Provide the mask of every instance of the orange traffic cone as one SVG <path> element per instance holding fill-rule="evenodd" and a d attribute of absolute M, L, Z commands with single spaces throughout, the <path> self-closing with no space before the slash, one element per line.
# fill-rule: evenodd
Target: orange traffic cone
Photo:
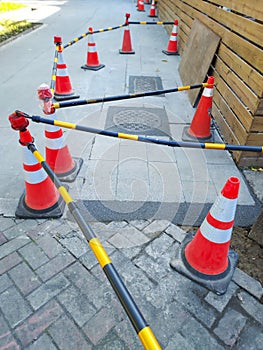
<path fill-rule="evenodd" d="M 81 96 L 75 94 L 72 89 L 72 87 L 69 76 L 66 64 L 64 60 L 63 55 L 62 39 L 59 35 L 54 37 L 54 42 L 58 51 L 57 69 L 55 83 L 55 87 L 54 98 L 59 101 L 70 99 L 80 98 L 79 97 Z"/>
<path fill-rule="evenodd" d="M 163 50 L 161 51 L 167 55 L 179 55 L 178 50 L 177 44 L 178 26 L 178 20 L 175 20 L 174 23 L 173 29 L 171 34 L 170 37 L 167 48 L 166 50 Z"/>
<path fill-rule="evenodd" d="M 81 158 L 72 157 L 69 150 L 64 138 L 62 129 L 56 126 L 52 125 L 46 125 L 45 131 L 46 143 L 46 160 L 50 167 L 54 171 L 61 181 L 68 182 L 73 182 L 78 174 L 83 162 Z M 47 84 L 41 84 L 38 89 L 38 96 L 42 103 L 43 111 L 49 118 L 55 120 L 55 110 L 52 106 L 52 93 L 50 89 Z"/>
<path fill-rule="evenodd" d="M 131 38 L 130 34 L 129 25 L 128 18 L 129 20 L 130 14 L 128 13 L 126 13 L 126 20 L 125 25 L 126 23 L 126 29 L 124 29 L 124 33 L 122 47 L 123 48 L 119 50 L 120 55 L 121 54 L 134 54 L 135 52 L 132 48 Z"/>
<path fill-rule="evenodd" d="M 33 142 L 33 138 L 27 128 L 29 123 L 26 118 L 17 116 L 16 112 L 9 116 L 9 118 L 12 128 L 19 131 L 20 135 L 20 139 L 19 141 L 22 146 L 23 154 L 23 162 L 25 185 L 25 191 L 19 201 L 15 214 L 17 217 L 24 218 L 54 218 L 61 217 L 65 206 L 54 184 L 30 150 L 27 148 L 27 144 Z"/>
<path fill-rule="evenodd" d="M 139 0 L 138 2 L 138 6 L 137 11 L 143 11 L 144 12 L 145 11 L 144 6 L 144 0 Z"/>
<path fill-rule="evenodd" d="M 177 254 L 176 258 L 169 263 L 174 269 L 182 273 L 191 279 L 203 285 L 209 289 L 220 295 L 225 293 L 233 275 L 238 258 L 237 253 L 229 250 L 230 243 L 237 203 L 238 194 L 240 185 L 240 180 L 235 177 L 230 177 L 225 184 L 220 194 L 211 208 L 201 226 L 193 238 L 192 235 L 187 236 L 185 240 L 182 244 Z"/>
<path fill-rule="evenodd" d="M 213 93 L 214 77 L 209 76 L 207 82 L 210 86 L 205 88 L 202 95 L 198 105 L 190 127 L 184 127 L 182 139 L 185 141 L 213 141 L 213 135 L 210 129 L 212 104 Z"/>
<path fill-rule="evenodd" d="M 150 11 L 148 18 L 149 17 L 157 17 L 156 12 L 155 0 L 152 0 Z"/>
<path fill-rule="evenodd" d="M 100 64 L 99 61 L 98 54 L 96 49 L 96 45 L 94 41 L 93 34 L 93 28 L 90 27 L 88 31 L 89 32 L 88 41 L 88 45 L 87 60 L 85 65 L 81 66 L 82 69 L 87 70 L 92 70 L 96 71 L 101 69 L 106 66 L 104 64 Z"/>

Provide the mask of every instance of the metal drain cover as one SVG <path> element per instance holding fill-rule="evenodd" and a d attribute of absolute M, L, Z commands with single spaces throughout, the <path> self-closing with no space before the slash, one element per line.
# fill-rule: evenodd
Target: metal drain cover
<path fill-rule="evenodd" d="M 127 133 L 141 135 L 170 136 L 170 131 L 169 127 L 168 118 L 165 110 L 160 108 L 129 107 L 120 107 L 110 106 L 108 110 L 105 128 L 112 131 Z"/>
<path fill-rule="evenodd" d="M 129 76 L 129 93 L 134 93 L 145 92 L 150 91 L 163 90 L 162 81 L 160 77 L 148 76 Z M 160 95 L 156 95 L 159 96 L 164 96 L 164 94 Z"/>

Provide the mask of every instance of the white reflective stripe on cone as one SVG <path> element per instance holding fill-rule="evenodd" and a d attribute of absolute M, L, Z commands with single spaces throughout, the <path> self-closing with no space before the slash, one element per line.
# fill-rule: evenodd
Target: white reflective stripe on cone
<path fill-rule="evenodd" d="M 177 34 L 177 26 L 175 26 L 172 31 L 172 33 Z"/>
<path fill-rule="evenodd" d="M 57 77 L 68 76 L 68 72 L 66 68 L 64 69 L 59 69 L 61 68 L 57 69 Z"/>
<path fill-rule="evenodd" d="M 213 95 L 213 88 L 205 88 L 203 92 L 202 96 L 208 97 L 212 97 Z"/>
<path fill-rule="evenodd" d="M 210 214 L 216 219 L 223 222 L 229 222 L 233 220 L 234 220 L 236 209 L 236 207 L 238 199 L 229 199 L 220 194 L 217 198 L 215 202 L 210 210 Z"/>
<path fill-rule="evenodd" d="M 45 129 L 47 132 L 56 132 L 60 130 L 60 127 L 52 125 L 47 125 Z"/>
<path fill-rule="evenodd" d="M 44 181 L 48 176 L 44 170 L 42 169 L 38 169 L 40 170 L 29 172 L 31 171 L 28 171 L 24 170 L 25 180 L 27 183 L 32 184 L 36 184 Z"/>
<path fill-rule="evenodd" d="M 58 55 L 57 63 L 60 64 L 65 64 L 64 58 L 62 54 L 62 53 L 59 52 Z"/>
<path fill-rule="evenodd" d="M 23 163 L 26 165 L 33 165 L 38 164 L 38 162 L 35 157 L 30 150 L 28 150 L 24 145 L 23 147 Z"/>
<path fill-rule="evenodd" d="M 177 37 L 171 36 L 170 39 L 170 41 L 177 41 L 176 38 Z"/>
<path fill-rule="evenodd" d="M 96 47 L 94 46 L 89 46 L 89 47 L 88 51 L 91 52 L 96 52 Z"/>
<path fill-rule="evenodd" d="M 205 219 L 200 227 L 200 230 L 203 236 L 208 240 L 215 243 L 224 243 L 228 242 L 231 238 L 232 230 L 232 226 L 231 228 L 226 230 L 218 229 L 208 223 L 206 219 Z"/>
<path fill-rule="evenodd" d="M 65 147 L 65 143 L 63 135 L 62 137 L 54 139 L 46 138 L 46 146 L 47 148 L 56 150 L 57 149 L 61 149 Z"/>

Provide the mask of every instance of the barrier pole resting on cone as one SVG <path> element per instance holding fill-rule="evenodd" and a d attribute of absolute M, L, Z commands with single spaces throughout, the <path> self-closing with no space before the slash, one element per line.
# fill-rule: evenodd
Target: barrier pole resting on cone
<path fill-rule="evenodd" d="M 237 203 L 238 195 L 240 184 L 240 180 L 235 177 L 230 177 L 225 184 L 221 192 L 194 237 L 190 233 L 182 243 L 176 254 L 175 259 L 171 260 L 170 264 L 172 268 L 181 273 L 219 295 L 221 295 L 225 293 L 232 278 L 238 258 L 238 254 L 233 251 L 229 250 L 230 243 Z"/>
<path fill-rule="evenodd" d="M 183 131 L 182 140 L 187 141 L 196 141 L 194 142 L 206 141 L 213 142 L 214 138 L 213 132 L 210 129 L 211 121 L 212 101 L 213 97 L 214 77 L 209 75 L 207 82 L 209 85 L 205 88 L 203 92 L 192 121 L 190 127 L 185 127 Z"/>
<path fill-rule="evenodd" d="M 92 229 L 85 220 L 77 206 L 69 194 L 66 188 L 62 184 L 43 157 L 38 151 L 29 132 L 26 129 L 28 122 L 25 117 L 17 117 L 16 113 L 12 114 L 9 119 L 13 128 L 20 131 L 20 125 L 22 124 L 23 131 L 30 135 L 25 144 L 32 155 L 38 163 L 45 170 L 46 174 L 54 183 L 58 190 L 65 202 L 83 234 L 102 269 L 120 301 L 136 332 L 145 350 L 161 350 L 161 348 L 149 325 L 148 325 L 125 285 L 100 241 L 96 236 Z M 16 125 L 17 118 L 23 122 L 19 125 Z"/>
<path fill-rule="evenodd" d="M 83 163 L 83 159 L 71 156 L 68 146 L 66 144 L 62 129 L 56 126 L 47 125 L 45 131 L 45 142 L 46 146 L 45 149 L 46 159 L 51 168 L 62 181 L 67 182 L 73 182 L 76 178 L 78 174 Z M 50 88 L 45 84 L 41 84 L 37 90 L 38 96 L 41 102 L 43 111 L 45 115 L 49 116 L 50 118 L 55 119 L 55 110 L 52 106 L 52 98 L 53 96 Z"/>
<path fill-rule="evenodd" d="M 92 70 L 97 71 L 105 67 L 105 65 L 104 64 L 100 64 L 97 51 L 95 42 L 93 36 L 93 28 L 91 27 L 89 28 L 88 43 L 88 47 L 86 64 L 80 67 L 85 70 Z"/>
<path fill-rule="evenodd" d="M 155 18 L 157 17 L 156 13 L 156 9 L 155 0 L 152 0 L 150 11 L 148 18 L 149 17 Z"/>
<path fill-rule="evenodd" d="M 9 116 L 9 118 L 12 128 L 19 131 L 20 140 L 19 141 L 22 147 L 23 159 L 23 165 L 25 186 L 25 190 L 19 200 L 15 215 L 20 218 L 57 218 L 62 216 L 64 211 L 65 205 L 56 188 L 39 163 L 28 149 L 27 144 L 34 141 L 31 135 L 27 129 L 28 123 L 25 118 L 16 115 L 18 114 L 14 113 Z"/>
<path fill-rule="evenodd" d="M 131 38 L 130 34 L 129 23 L 130 14 L 128 13 L 126 13 L 126 19 L 125 24 L 127 28 L 124 29 L 124 33 L 122 47 L 123 48 L 119 50 L 120 55 L 121 54 L 134 54 L 135 52 L 132 48 Z"/>
<path fill-rule="evenodd" d="M 144 4 L 144 0 L 139 0 L 138 3 L 137 11 L 144 12 L 145 12 Z"/>
<path fill-rule="evenodd" d="M 55 88 L 54 97 L 57 101 L 61 101 L 71 99 L 75 99 L 80 97 L 80 96 L 74 93 L 72 87 L 69 76 L 67 67 L 63 56 L 62 37 L 58 36 L 54 36 L 54 42 L 56 46 L 56 50 L 58 51 L 57 59 L 58 58 L 57 62 L 56 71 Z"/>
<path fill-rule="evenodd" d="M 167 48 L 166 50 L 163 50 L 161 51 L 167 55 L 179 55 L 178 50 L 177 42 L 178 30 L 178 20 L 175 20 L 174 23 L 173 29 L 171 34 L 170 37 Z"/>

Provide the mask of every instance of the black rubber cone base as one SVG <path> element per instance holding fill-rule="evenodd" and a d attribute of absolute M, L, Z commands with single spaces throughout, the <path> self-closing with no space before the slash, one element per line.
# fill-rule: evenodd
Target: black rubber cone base
<path fill-rule="evenodd" d="M 233 276 L 238 259 L 238 254 L 230 250 L 228 256 L 228 266 L 227 270 L 223 273 L 218 275 L 207 275 L 199 272 L 193 269 L 186 260 L 184 252 L 186 246 L 192 239 L 194 235 L 190 232 L 186 237 L 182 243 L 180 247 L 176 252 L 175 258 L 170 261 L 170 266 L 178 272 L 184 275 L 190 279 L 205 287 L 213 292 L 218 295 L 222 295 L 226 293 L 228 287 Z"/>
<path fill-rule="evenodd" d="M 182 140 L 184 141 L 197 142 L 214 142 L 214 134 L 212 130 L 210 136 L 202 138 L 198 138 L 189 134 L 188 132 L 189 128 L 189 126 L 185 127 L 184 127 L 182 135 Z"/>
<path fill-rule="evenodd" d="M 148 17 L 153 18 L 157 18 L 159 16 L 152 16 L 148 15 Z"/>
<path fill-rule="evenodd" d="M 73 93 L 71 94 L 60 95 L 55 93 L 54 95 L 54 99 L 57 101 L 63 101 L 73 99 L 77 99 L 81 96 Z"/>
<path fill-rule="evenodd" d="M 101 64 L 97 66 L 89 66 L 85 64 L 86 65 L 81 66 L 82 69 L 86 70 L 90 70 L 97 71 L 105 67 L 105 65 L 103 64 Z"/>
<path fill-rule="evenodd" d="M 15 213 L 16 217 L 26 219 L 37 219 L 58 218 L 62 216 L 65 208 L 66 203 L 64 201 L 60 195 L 58 202 L 53 205 L 52 207 L 42 210 L 36 210 L 29 208 L 25 202 L 25 190 L 24 192 L 20 198 L 19 201 L 17 208 Z M 68 190 L 68 186 L 65 186 L 67 190 Z"/>
<path fill-rule="evenodd" d="M 122 54 L 135 54 L 135 51 L 122 51 L 120 48 L 119 53 Z"/>
<path fill-rule="evenodd" d="M 171 52 L 164 50 L 162 50 L 163 53 L 167 55 L 170 55 L 179 56 L 179 53 L 177 52 Z"/>
<path fill-rule="evenodd" d="M 75 164 L 72 170 L 68 172 L 59 174 L 56 174 L 60 181 L 67 182 L 74 182 L 80 170 L 83 163 L 83 159 L 82 158 L 72 157 L 72 160 L 73 158 Z"/>

